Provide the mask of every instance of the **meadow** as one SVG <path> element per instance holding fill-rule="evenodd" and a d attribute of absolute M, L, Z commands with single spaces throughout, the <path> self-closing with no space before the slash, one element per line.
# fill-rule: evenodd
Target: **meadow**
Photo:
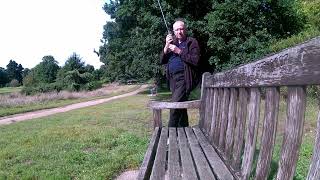
<path fill-rule="evenodd" d="M 132 91 L 138 89 L 141 85 L 125 85 L 109 84 L 100 89 L 92 91 L 69 92 L 67 91 L 40 93 L 35 95 L 31 95 L 27 96 L 18 92 L 14 91 L 13 88 L 9 94 L 9 92 L 5 94 L 0 94 L 0 117 L 26 112 L 44 109 L 59 107 L 81 102 L 103 98 L 106 98 L 117 95 Z M 12 88 L 3 88 L 6 89 L 10 89 Z"/>
<path fill-rule="evenodd" d="M 151 97 L 147 96 L 148 92 L 118 100 L 108 103 L 46 117 L 4 126 L 0 126 L 0 179 L 113 179 L 122 172 L 127 170 L 138 169 L 143 159 L 152 131 L 152 113 L 146 106 Z M 303 138 L 303 143 L 301 147 L 299 161 L 297 167 L 295 179 L 305 179 L 307 174 L 312 154 L 315 131 L 318 106 L 316 100 L 310 99 L 308 101 L 305 126 L 305 134 Z M 277 167 L 277 160 L 279 157 L 283 131 L 283 123 L 285 116 L 285 104 L 282 100 L 280 108 L 278 131 L 278 136 L 273 156 L 270 179 L 274 178 Z M 191 126 L 197 124 L 199 118 L 196 110 L 189 111 L 190 122 Z M 171 95 L 164 91 L 155 99 L 166 99 Z M 168 111 L 165 111 L 163 117 L 165 126 L 167 123 Z M 263 102 L 261 106 L 263 109 Z"/>
<path fill-rule="evenodd" d="M 13 93 L 20 92 L 22 89 L 22 87 L 2 87 L 4 88 L 0 88 L 0 95 L 3 94 Z"/>

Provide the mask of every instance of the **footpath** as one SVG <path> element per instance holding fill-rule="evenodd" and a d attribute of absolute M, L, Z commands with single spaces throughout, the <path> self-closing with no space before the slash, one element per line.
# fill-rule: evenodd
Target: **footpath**
<path fill-rule="evenodd" d="M 149 85 L 142 85 L 140 88 L 134 91 L 120 95 L 115 96 L 108 98 L 101 99 L 84 102 L 73 104 L 67 106 L 49 109 L 35 111 L 24 113 L 9 116 L 0 118 L 0 125 L 6 125 L 18 122 L 47 116 L 59 113 L 67 112 L 76 109 L 83 108 L 96 105 L 118 99 L 138 94 L 139 93 L 145 91 L 148 86 Z"/>

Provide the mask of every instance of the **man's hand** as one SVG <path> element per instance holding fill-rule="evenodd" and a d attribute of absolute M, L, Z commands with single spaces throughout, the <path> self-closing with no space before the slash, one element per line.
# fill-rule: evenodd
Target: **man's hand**
<path fill-rule="evenodd" d="M 175 45 L 173 44 L 169 44 L 169 47 L 167 48 L 171 49 L 169 50 L 177 54 L 181 54 L 182 52 L 182 50 Z"/>
<path fill-rule="evenodd" d="M 166 37 L 166 42 L 163 52 L 164 50 L 164 54 L 166 54 L 172 50 L 169 49 L 169 45 L 173 42 L 173 38 L 172 34 L 168 34 Z"/>

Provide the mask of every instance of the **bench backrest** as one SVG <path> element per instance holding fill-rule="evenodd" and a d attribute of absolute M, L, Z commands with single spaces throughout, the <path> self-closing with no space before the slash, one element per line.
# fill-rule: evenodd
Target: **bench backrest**
<path fill-rule="evenodd" d="M 253 172 L 255 179 L 267 179 L 270 167 L 276 136 L 282 136 L 282 134 L 276 134 L 277 130 L 280 98 L 280 87 L 287 87 L 286 110 L 287 115 L 284 126 L 284 130 L 277 175 L 277 179 L 292 179 L 294 175 L 295 171 L 302 139 L 306 108 L 306 87 L 309 85 L 315 85 L 320 84 L 320 38 L 318 37 L 307 42 L 285 50 L 277 54 L 272 55 L 255 62 L 242 66 L 226 72 L 214 74 L 205 73 L 203 76 L 199 125 L 202 130 L 207 136 L 209 140 L 237 176 L 241 179 L 248 179 Z M 312 162 L 309 170 L 308 179 L 320 179 L 319 165 L 320 161 L 320 113 L 318 119 L 317 136 L 315 142 Z M 258 157 L 257 164 L 255 168 L 253 166 L 254 156 Z M 256 142 L 259 134 L 259 148 Z"/>

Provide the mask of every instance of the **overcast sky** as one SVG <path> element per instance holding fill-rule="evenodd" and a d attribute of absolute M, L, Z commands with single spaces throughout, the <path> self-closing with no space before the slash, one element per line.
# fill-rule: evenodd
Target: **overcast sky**
<path fill-rule="evenodd" d="M 74 52 L 80 55 L 85 63 L 93 65 L 97 68 L 102 64 L 97 56 L 93 51 L 94 49 L 98 50 L 101 44 L 100 39 L 102 38 L 103 26 L 106 22 L 110 20 L 109 16 L 104 12 L 102 8 L 106 0 L 0 0 L 0 67 L 6 68 L 6 66 L 11 59 L 26 68 L 32 68 L 40 62 L 43 56 L 52 55 L 58 62 L 61 67 L 68 57 Z"/>

